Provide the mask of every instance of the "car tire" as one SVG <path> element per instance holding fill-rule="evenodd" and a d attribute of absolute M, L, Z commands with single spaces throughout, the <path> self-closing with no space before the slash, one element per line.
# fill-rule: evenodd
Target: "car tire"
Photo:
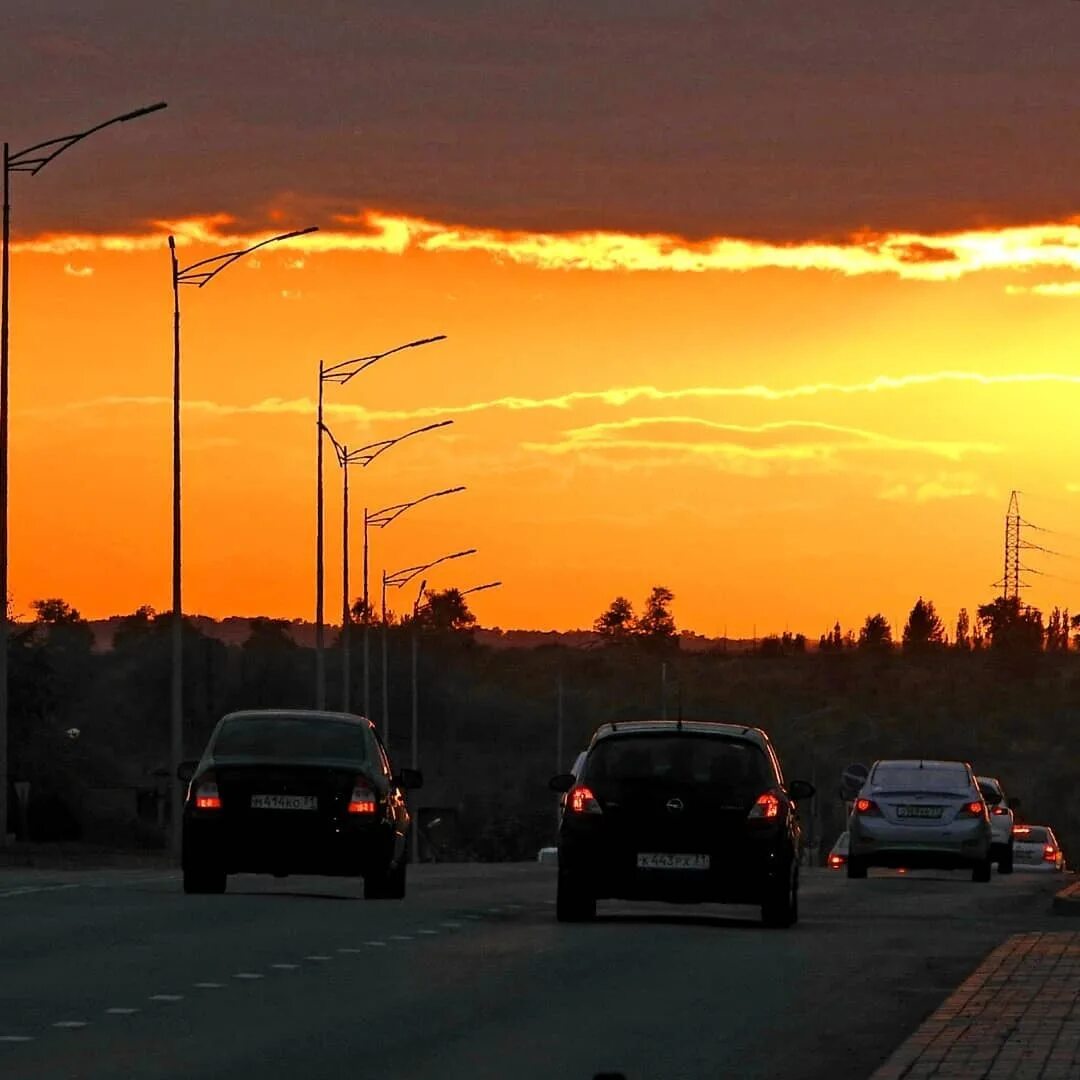
<path fill-rule="evenodd" d="M 1007 848 L 1005 854 L 1000 857 L 998 861 L 998 870 L 999 874 L 1012 874 L 1014 869 L 1014 850 L 1011 843 Z"/>
<path fill-rule="evenodd" d="M 849 856 L 847 863 L 847 877 L 850 879 L 863 879 L 867 878 L 868 869 L 866 863 L 861 859 L 854 858 Z"/>
<path fill-rule="evenodd" d="M 789 928 L 798 921 L 798 893 L 799 885 L 798 866 L 793 863 L 786 880 L 773 884 L 770 888 L 771 895 L 767 895 L 761 906 L 762 921 L 765 926 L 773 928 Z"/>
<path fill-rule="evenodd" d="M 575 884 L 572 877 L 560 871 L 557 878 L 556 919 L 560 922 L 585 922 L 593 920 L 596 916 L 597 904 L 596 898 L 579 884 Z"/>
<path fill-rule="evenodd" d="M 226 892 L 227 878 L 226 872 L 222 869 L 195 864 L 183 866 L 183 890 L 185 894 L 222 894 Z"/>
<path fill-rule="evenodd" d="M 406 868 L 407 864 L 404 859 L 395 867 L 388 867 L 384 870 L 367 873 L 364 878 L 364 900 L 399 900 L 404 899 L 406 892 Z"/>
<path fill-rule="evenodd" d="M 991 881 L 993 864 L 989 856 L 984 860 L 975 864 L 972 869 L 972 882 L 986 883 Z"/>

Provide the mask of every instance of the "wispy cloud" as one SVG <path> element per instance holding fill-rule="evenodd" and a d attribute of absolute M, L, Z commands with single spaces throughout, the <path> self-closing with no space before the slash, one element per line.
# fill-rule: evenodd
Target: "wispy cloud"
<path fill-rule="evenodd" d="M 1080 297 L 1080 281 L 1062 282 L 1043 283 L 1029 286 L 1017 285 L 1010 285 L 1006 287 L 1006 292 L 1011 295 L 1033 295 L 1056 298 L 1063 298 Z"/>
<path fill-rule="evenodd" d="M 973 473 L 950 473 L 919 481 L 894 483 L 879 492 L 878 498 L 890 501 L 922 503 L 972 497 L 999 498 L 999 490 Z"/>
<path fill-rule="evenodd" d="M 473 402 L 423 406 L 412 409 L 372 409 L 359 404 L 327 403 L 326 414 L 363 423 L 421 420 L 502 411 L 514 412 L 548 410 L 567 412 L 580 406 L 597 405 L 619 408 L 638 403 L 670 403 L 735 399 L 780 402 L 820 396 L 851 396 L 901 392 L 950 384 L 987 388 L 1017 386 L 1057 385 L 1063 388 L 1080 387 L 1080 374 L 1057 372 L 1024 372 L 993 374 L 950 370 L 897 376 L 883 375 L 869 380 L 846 383 L 826 381 L 783 387 L 749 384 L 738 386 L 702 386 L 665 389 L 644 385 L 589 391 L 571 391 L 561 395 L 542 397 L 505 396 Z M 255 402 L 235 404 L 203 400 L 185 400 L 184 409 L 224 416 L 251 414 L 313 414 L 316 403 L 309 397 L 289 398 L 270 397 Z M 125 396 L 113 395 L 67 404 L 54 411 L 76 411 L 123 407 L 163 407 L 171 404 L 171 399 L 163 396 Z"/>
<path fill-rule="evenodd" d="M 644 418 L 637 417 L 615 422 L 599 423 L 566 431 L 557 442 L 524 442 L 524 449 L 551 455 L 594 453 L 598 451 L 674 451 L 694 457 L 742 458 L 763 461 L 821 461 L 845 453 L 870 451 L 923 454 L 957 461 L 970 454 L 992 454 L 1001 450 L 993 443 L 908 439 L 874 431 L 817 421 L 786 420 L 753 425 L 718 422 L 695 417 L 673 416 Z M 711 433 L 721 433 L 729 438 L 689 437 L 702 429 Z M 655 433 L 666 428 L 669 434 Z"/>
<path fill-rule="evenodd" d="M 67 262 L 64 267 L 64 274 L 78 278 L 85 278 L 93 276 L 94 272 L 93 268 L 88 266 L 82 267 L 77 267 Z"/>
<path fill-rule="evenodd" d="M 603 231 L 543 232 L 489 229 L 372 211 L 336 216 L 332 227 L 289 241 L 289 251 L 310 254 L 333 252 L 373 252 L 399 255 L 413 250 L 434 253 L 478 253 L 542 270 L 635 271 L 690 273 L 741 272 L 763 269 L 816 270 L 851 276 L 886 274 L 910 280 L 945 282 L 983 271 L 1022 271 L 1051 268 L 1080 272 L 1080 217 L 1060 222 L 935 234 L 903 232 L 858 233 L 837 241 L 812 241 L 786 244 L 728 236 L 694 240 L 678 235 Z M 16 250 L 64 256 L 77 252 L 134 252 L 161 249 L 168 232 L 176 235 L 179 245 L 201 245 L 223 250 L 245 247 L 274 234 L 267 231 L 241 233 L 230 214 L 213 214 L 181 220 L 154 222 L 145 232 L 128 234 L 44 234 L 18 242 Z"/>

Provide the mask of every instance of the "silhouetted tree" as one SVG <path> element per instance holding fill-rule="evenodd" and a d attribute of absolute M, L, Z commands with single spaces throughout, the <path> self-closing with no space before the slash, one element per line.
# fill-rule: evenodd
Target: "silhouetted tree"
<path fill-rule="evenodd" d="M 417 610 L 416 623 L 422 628 L 444 633 L 469 631 L 475 627 L 476 621 L 475 615 L 470 611 L 461 591 L 455 588 L 440 591 L 424 590 L 425 600 Z"/>
<path fill-rule="evenodd" d="M 290 624 L 288 620 L 263 617 L 257 617 L 250 620 L 248 638 L 243 645 L 244 650 L 250 652 L 285 651 L 293 651 L 298 647 L 289 632 Z"/>
<path fill-rule="evenodd" d="M 374 608 L 370 600 L 366 604 L 362 597 L 356 599 L 351 609 L 351 617 L 354 622 L 361 625 L 367 624 L 372 625 L 378 621 Z"/>
<path fill-rule="evenodd" d="M 1051 653 L 1066 652 L 1069 648 L 1070 628 L 1068 612 L 1055 606 L 1051 613 L 1045 632 L 1045 645 L 1046 651 Z"/>
<path fill-rule="evenodd" d="M 674 598 L 673 592 L 664 586 L 654 586 L 645 603 L 644 611 L 637 621 L 637 632 L 647 641 L 654 644 L 677 643 L 677 632 L 674 618 L 670 610 L 670 605 Z"/>
<path fill-rule="evenodd" d="M 955 647 L 960 650 L 968 650 L 971 648 L 970 625 L 970 619 L 966 608 L 961 608 L 958 614 L 956 625 L 955 640 Z"/>
<path fill-rule="evenodd" d="M 878 613 L 867 617 L 858 637 L 858 649 L 870 651 L 883 651 L 889 649 L 892 644 L 892 635 L 891 626 L 886 618 L 882 614 Z"/>
<path fill-rule="evenodd" d="M 1041 612 L 1031 606 L 1023 605 L 1018 597 L 1003 597 L 978 607 L 978 617 L 989 641 L 990 648 L 999 654 L 1018 660 L 1029 659 L 1038 655 L 1042 650 L 1044 639 L 1044 630 Z"/>
<path fill-rule="evenodd" d="M 945 632 L 943 623 L 937 614 L 932 601 L 925 601 L 920 597 L 912 608 L 902 634 L 903 649 L 907 652 L 916 653 L 939 647 L 943 644 Z"/>
<path fill-rule="evenodd" d="M 623 596 L 617 596 L 612 602 L 608 609 L 595 620 L 594 627 L 595 632 L 609 638 L 618 639 L 625 639 L 632 635 L 635 629 L 635 619 L 633 606 L 630 600 Z"/>

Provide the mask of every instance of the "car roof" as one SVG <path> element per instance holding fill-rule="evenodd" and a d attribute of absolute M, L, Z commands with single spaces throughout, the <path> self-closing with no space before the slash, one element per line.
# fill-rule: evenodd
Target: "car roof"
<path fill-rule="evenodd" d="M 750 741 L 764 749 L 769 745 L 769 738 L 763 730 L 751 726 L 714 721 L 666 720 L 615 721 L 602 724 L 595 732 L 590 743 L 590 748 L 598 742 L 613 736 L 646 733 L 650 734 L 687 733 L 713 735 Z"/>
<path fill-rule="evenodd" d="M 221 720 L 245 720 L 276 717 L 351 723 L 370 728 L 374 726 L 368 718 L 355 714 L 323 710 L 284 708 L 265 708 L 233 711 L 225 715 Z"/>
<path fill-rule="evenodd" d="M 997 778 L 981 775 L 976 775 L 977 782 L 981 784 L 991 784 L 1001 789 L 1001 783 Z"/>
<path fill-rule="evenodd" d="M 935 770 L 943 769 L 954 770 L 958 767 L 968 770 L 969 766 L 964 762 L 956 760 L 906 759 L 885 759 L 874 762 L 873 770 L 881 766 L 894 766 L 917 769 L 921 768 Z"/>

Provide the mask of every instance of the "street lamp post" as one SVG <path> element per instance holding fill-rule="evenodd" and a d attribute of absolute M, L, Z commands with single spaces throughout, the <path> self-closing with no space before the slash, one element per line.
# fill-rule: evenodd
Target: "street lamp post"
<path fill-rule="evenodd" d="M 366 467 L 392 447 L 411 437 L 454 424 L 452 420 L 445 420 L 409 431 L 399 436 L 386 439 L 351 450 L 336 439 L 327 424 L 322 427 L 334 447 L 338 463 L 343 473 L 343 561 L 342 585 L 343 593 L 342 640 L 343 679 L 342 711 L 349 712 L 351 677 L 351 655 L 350 648 L 351 624 L 349 562 L 349 467 L 355 465 Z M 371 515 L 364 511 L 363 557 L 365 626 L 364 653 L 365 716 L 369 716 L 370 696 L 368 690 L 369 666 L 367 642 L 367 626 L 370 620 L 368 602 L 368 525 L 372 523 L 384 527 L 413 506 L 433 498 L 465 489 L 455 488 L 432 493 L 410 502 L 388 507 Z"/>
<path fill-rule="evenodd" d="M 372 365 L 388 356 L 409 349 L 444 340 L 447 335 L 438 335 L 428 338 L 415 340 L 380 353 L 357 357 L 328 366 L 320 359 L 319 366 L 317 395 L 316 514 L 316 551 L 315 704 L 318 709 L 325 708 L 326 697 L 324 639 L 325 634 L 324 599 L 324 510 L 323 475 L 323 435 L 327 430 L 324 424 L 324 385 L 328 382 L 344 385 Z"/>
<path fill-rule="evenodd" d="M 37 173 L 66 150 L 95 133 L 114 124 L 126 122 L 166 108 L 164 101 L 111 118 L 78 133 L 53 139 L 13 152 L 6 141 L 3 146 L 2 240 L 0 244 L 0 383 L 0 602 L 4 606 L 0 616 L 0 848 L 6 844 L 8 832 L 8 651 L 9 638 L 8 579 L 9 374 L 9 293 L 11 208 L 10 203 L 10 177 L 13 172 Z"/>
<path fill-rule="evenodd" d="M 244 249 L 216 255 L 182 267 L 177 258 L 175 236 L 169 235 L 168 242 L 170 254 L 173 302 L 172 528 L 172 597 L 171 630 L 170 783 L 171 836 L 174 854 L 179 854 L 181 833 L 182 787 L 176 773 L 183 754 L 183 726 L 182 571 L 181 464 L 181 354 L 180 285 L 189 285 L 202 288 L 234 262 L 265 246 L 318 231 L 315 226 L 272 236 Z"/>
<path fill-rule="evenodd" d="M 414 771 L 419 769 L 419 728 L 418 661 L 419 645 L 418 616 L 425 590 L 426 580 L 421 585 L 414 605 L 411 632 L 411 766 Z M 410 846 L 412 861 L 419 861 L 418 832 L 418 815 L 414 814 L 412 820 L 412 841 Z M 460 597 L 501 586 L 501 581 L 495 581 L 465 589 L 459 592 Z"/>
<path fill-rule="evenodd" d="M 386 592 L 389 586 L 401 588 L 429 569 L 437 565 L 471 555 L 476 553 L 476 549 L 469 549 L 446 555 L 426 563 L 404 568 L 389 574 L 384 570 L 382 576 L 382 661 L 383 669 L 382 698 L 383 741 L 389 748 L 389 704 L 388 681 L 388 650 Z"/>

